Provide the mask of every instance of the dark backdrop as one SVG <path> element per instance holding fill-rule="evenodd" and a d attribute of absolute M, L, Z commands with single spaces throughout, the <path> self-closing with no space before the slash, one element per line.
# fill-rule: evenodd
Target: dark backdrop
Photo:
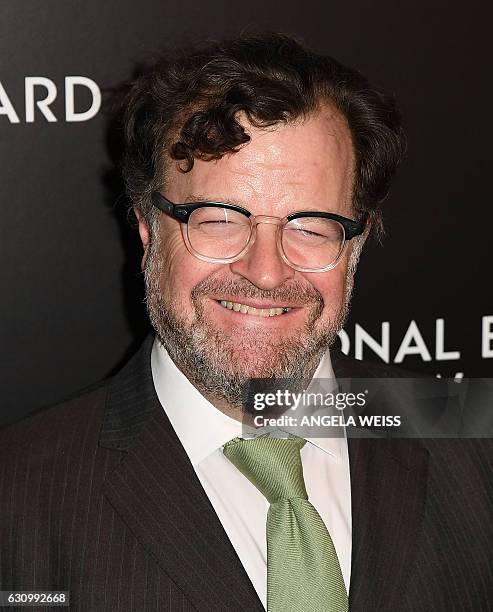
<path fill-rule="evenodd" d="M 85 77 L 102 89 L 131 76 L 135 66 L 165 44 L 235 33 L 246 28 L 285 31 L 300 36 L 307 44 L 361 70 L 373 81 L 396 94 L 405 118 L 409 142 L 407 157 L 385 209 L 387 233 L 383 248 L 371 244 L 362 258 L 344 348 L 354 355 L 400 362 L 406 368 L 443 375 L 492 376 L 493 310 L 491 283 L 491 124 L 491 15 L 488 2 L 419 2 L 408 0 L 299 1 L 250 0 L 244 3 L 219 0 L 198 3 L 150 0 L 43 0 L 0 0 L 0 160 L 2 172 L 0 237 L 1 287 L 0 421 L 6 421 L 57 400 L 112 372 L 122 362 L 146 331 L 136 235 L 125 219 L 119 183 L 112 170 L 115 143 L 108 137 L 107 122 L 86 82 L 73 86 L 74 102 L 66 115 L 66 77 Z M 30 90 L 37 100 L 56 93 L 48 118 L 37 108 L 31 117 Z M 43 77 L 51 82 L 32 86 L 32 78 Z M 388 333 L 388 354 L 372 344 L 384 345 Z"/>

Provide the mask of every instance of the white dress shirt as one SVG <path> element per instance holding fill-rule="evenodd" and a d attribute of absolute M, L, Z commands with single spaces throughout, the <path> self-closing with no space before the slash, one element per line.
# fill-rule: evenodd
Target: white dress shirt
<path fill-rule="evenodd" d="M 242 424 L 223 413 L 206 400 L 175 365 L 157 338 L 152 349 L 151 362 L 153 381 L 159 399 L 195 470 L 197 475 L 262 603 L 266 608 L 267 586 L 267 561 L 266 522 L 269 503 L 253 484 L 223 455 L 222 448 L 225 443 L 242 434 Z M 339 560 L 347 592 L 349 588 L 351 557 L 351 499 L 348 449 L 346 437 L 309 438 L 301 451 L 304 478 L 309 500 L 318 511 L 332 538 Z M 334 378 L 328 350 L 314 375 L 318 378 Z"/>

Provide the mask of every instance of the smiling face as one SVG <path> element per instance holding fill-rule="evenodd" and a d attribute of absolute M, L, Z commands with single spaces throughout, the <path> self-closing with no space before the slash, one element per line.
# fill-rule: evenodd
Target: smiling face
<path fill-rule="evenodd" d="M 255 243 L 243 258 L 231 264 L 217 264 L 201 261 L 187 251 L 179 221 L 161 213 L 152 241 L 144 221 L 139 219 L 139 227 L 145 250 L 143 262 L 146 280 L 147 302 L 152 324 L 174 362 L 199 389 L 217 404 L 239 405 L 243 381 L 255 377 L 299 378 L 311 377 L 323 353 L 343 324 L 351 291 L 352 275 L 348 269 L 351 243 L 336 268 L 324 273 L 297 272 L 282 260 L 276 248 L 276 225 L 258 224 Z M 173 202 L 182 203 L 204 199 L 238 204 L 256 215 L 283 217 L 292 212 L 305 210 L 333 212 L 354 219 L 351 199 L 354 157 L 350 134 L 345 122 L 337 113 L 324 109 L 304 120 L 263 130 L 243 123 L 252 140 L 237 152 L 213 161 L 196 160 L 193 169 L 187 173 L 180 172 L 179 163 L 170 159 L 165 196 Z"/>

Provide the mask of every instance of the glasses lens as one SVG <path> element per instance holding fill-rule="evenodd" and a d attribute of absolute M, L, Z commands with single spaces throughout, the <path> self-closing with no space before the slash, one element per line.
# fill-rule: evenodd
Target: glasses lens
<path fill-rule="evenodd" d="M 321 269 L 337 262 L 343 250 L 345 241 L 345 234 L 343 226 L 338 222 L 330 219 L 313 217 L 303 217 L 294 219 L 285 225 L 282 234 L 282 245 L 284 253 L 289 261 L 296 266 L 311 269 Z"/>
<path fill-rule="evenodd" d="M 246 246 L 250 238 L 251 226 L 248 217 L 238 212 L 226 208 L 210 206 L 196 209 L 190 216 L 187 226 L 188 238 L 192 249 L 202 256 L 218 259 L 226 259 L 237 256 Z"/>

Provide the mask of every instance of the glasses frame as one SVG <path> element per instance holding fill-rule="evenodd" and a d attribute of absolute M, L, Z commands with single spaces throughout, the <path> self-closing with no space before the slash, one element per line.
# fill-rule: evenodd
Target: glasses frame
<path fill-rule="evenodd" d="M 151 196 L 153 205 L 166 215 L 180 222 L 183 238 L 188 251 L 200 260 L 212 263 L 228 264 L 237 261 L 243 257 L 255 242 L 257 225 L 263 223 L 277 225 L 276 242 L 279 254 L 285 263 L 295 270 L 303 272 L 323 272 L 331 270 L 337 266 L 350 240 L 364 232 L 366 223 L 355 221 L 334 213 L 320 211 L 300 211 L 294 212 L 282 218 L 265 215 L 254 215 L 249 211 L 241 206 L 211 201 L 205 201 L 177 204 L 170 201 L 156 190 Z M 244 248 L 235 256 L 228 258 L 214 258 L 202 255 L 195 250 L 191 244 L 188 234 L 188 223 L 191 215 L 197 208 L 212 207 L 223 208 L 241 213 L 249 219 L 251 226 L 250 237 Z M 322 268 L 305 268 L 292 263 L 284 252 L 282 244 L 282 228 L 289 222 L 301 217 L 323 218 L 336 221 L 342 226 L 344 234 L 342 246 L 337 257 L 334 262 Z"/>

